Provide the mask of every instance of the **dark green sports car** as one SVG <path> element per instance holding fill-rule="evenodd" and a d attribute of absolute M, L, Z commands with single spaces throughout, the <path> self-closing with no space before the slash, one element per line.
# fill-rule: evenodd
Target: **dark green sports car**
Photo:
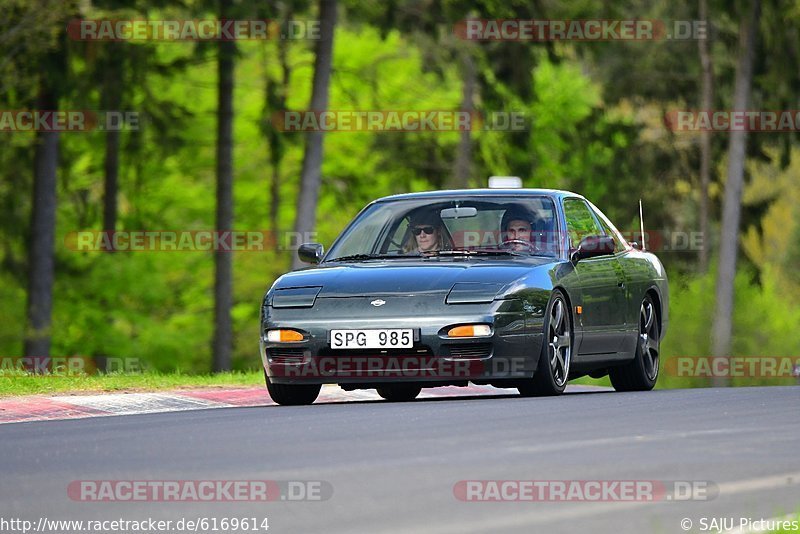
<path fill-rule="evenodd" d="M 325 253 L 321 244 L 303 244 L 297 254 L 312 267 L 284 274 L 268 290 L 262 302 L 260 347 L 269 393 L 278 404 L 312 404 L 324 383 L 338 383 L 343 389 L 374 388 L 387 400 L 413 400 L 423 387 L 478 384 L 517 388 L 522 395 L 556 395 L 563 392 L 568 380 L 586 375 L 598 378 L 608 374 L 616 390 L 648 390 L 654 388 L 659 373 L 659 346 L 668 322 L 668 285 L 665 270 L 656 256 L 624 240 L 617 228 L 594 206 L 580 195 L 563 191 L 523 189 L 490 189 L 425 192 L 392 196 L 376 200 L 364 208 Z"/>

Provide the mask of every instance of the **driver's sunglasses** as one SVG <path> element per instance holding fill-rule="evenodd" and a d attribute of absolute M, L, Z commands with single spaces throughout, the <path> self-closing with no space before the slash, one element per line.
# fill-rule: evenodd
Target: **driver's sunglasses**
<path fill-rule="evenodd" d="M 434 231 L 435 230 L 433 226 L 421 226 L 423 227 L 418 227 L 412 228 L 412 232 L 414 236 L 418 236 L 423 232 L 428 235 L 433 235 Z"/>

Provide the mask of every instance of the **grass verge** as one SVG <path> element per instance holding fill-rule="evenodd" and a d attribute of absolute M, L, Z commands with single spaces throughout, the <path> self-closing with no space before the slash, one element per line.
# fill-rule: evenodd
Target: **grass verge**
<path fill-rule="evenodd" d="M 800 530 L 796 527 L 800 527 L 800 513 L 796 513 L 785 517 L 781 517 L 780 520 L 787 522 L 783 525 L 790 527 L 787 529 L 781 528 L 777 530 L 770 530 L 769 533 L 780 534 L 786 534 L 791 533 L 795 534 Z"/>
<path fill-rule="evenodd" d="M 0 376 L 0 398 L 25 395 L 46 394 L 57 394 L 103 392 L 137 392 L 202 387 L 264 386 L 263 372 L 259 371 L 221 373 L 212 375 L 193 375 L 177 373 L 114 373 L 98 375 L 84 375 L 80 374 L 64 375 L 31 374 L 19 371 L 1 371 Z"/>

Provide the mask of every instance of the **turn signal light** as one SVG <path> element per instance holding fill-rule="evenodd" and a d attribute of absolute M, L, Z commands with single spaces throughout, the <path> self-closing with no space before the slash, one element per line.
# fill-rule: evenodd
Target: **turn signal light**
<path fill-rule="evenodd" d="M 491 329 L 489 325 L 462 325 L 450 329 L 447 334 L 450 337 L 483 337 L 491 335 Z"/>
<path fill-rule="evenodd" d="M 279 329 L 277 330 L 271 330 L 267 332 L 267 340 L 270 342 L 294 342 L 303 341 L 303 336 L 301 333 L 294 330 L 286 329 Z"/>

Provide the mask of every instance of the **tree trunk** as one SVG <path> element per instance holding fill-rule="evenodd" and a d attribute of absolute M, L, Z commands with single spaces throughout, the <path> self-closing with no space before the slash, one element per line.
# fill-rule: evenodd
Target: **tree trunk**
<path fill-rule="evenodd" d="M 117 210 L 120 134 L 119 129 L 110 128 L 106 133 L 104 168 L 105 175 L 103 213 L 103 230 L 114 231 L 117 223 Z M 121 104 L 121 70 L 119 66 L 121 48 L 117 42 L 109 42 L 108 55 L 104 83 L 104 97 L 105 111 L 119 111 Z"/>
<path fill-rule="evenodd" d="M 472 150 L 471 128 L 460 132 L 460 136 L 452 178 L 450 185 L 454 189 L 466 188 L 471 176 Z M 462 43 L 463 48 L 461 53 L 463 81 L 461 111 L 469 113 L 472 117 L 474 110 L 474 97 L 476 82 L 476 69 L 470 46 Z M 468 123 L 472 125 L 472 120 Z"/>
<path fill-rule="evenodd" d="M 282 162 L 284 154 L 284 138 L 282 133 L 277 131 L 273 126 L 267 125 L 265 132 L 267 143 L 269 147 L 269 155 L 272 168 L 272 175 L 270 185 L 270 228 L 277 243 L 279 239 L 279 213 L 281 202 L 281 188 Z M 291 71 L 288 61 L 288 40 L 279 40 L 277 44 L 278 52 L 278 59 L 281 69 L 281 78 L 277 81 L 271 80 L 268 73 L 265 78 L 265 111 L 264 116 L 268 117 L 277 112 L 286 111 L 286 98 L 289 90 L 288 86 L 290 79 Z M 281 27 L 287 27 L 292 17 L 292 9 L 284 9 L 281 18 Z"/>
<path fill-rule="evenodd" d="M 281 160 L 277 160 L 273 165 L 270 187 L 270 229 L 277 246 L 279 243 L 279 227 L 280 193 L 281 169 Z"/>
<path fill-rule="evenodd" d="M 296 215 L 295 230 L 299 240 L 303 240 L 314 230 L 316 222 L 316 212 L 319 190 L 321 183 L 321 168 L 323 157 L 323 148 L 324 134 L 320 131 L 311 131 L 307 136 Z M 317 42 L 311 102 L 311 110 L 318 112 L 324 111 L 328 108 L 329 94 L 329 82 L 332 68 L 333 40 L 336 21 L 337 0 L 319 0 L 320 38 Z M 291 265 L 296 269 L 304 265 L 295 254 Z"/>
<path fill-rule="evenodd" d="M 711 131 L 704 130 L 700 134 L 700 196 L 699 223 L 703 244 L 700 248 L 698 258 L 700 273 L 706 273 L 708 269 L 708 263 L 710 243 L 709 236 L 709 190 L 712 154 L 711 149 Z M 698 40 L 699 56 L 702 70 L 701 81 L 701 110 L 710 111 L 713 106 L 713 69 L 712 60 L 709 50 L 709 44 L 710 34 L 707 38 Z M 708 11 L 707 0 L 699 0 L 699 19 L 708 25 Z"/>
<path fill-rule="evenodd" d="M 712 352 L 715 357 L 730 357 L 734 298 L 734 282 L 737 258 L 741 209 L 741 197 L 744 179 L 747 131 L 734 131 L 729 134 L 729 157 L 721 226 L 720 253 L 716 289 L 716 307 L 713 324 L 712 337 Z M 753 59 L 760 14 L 760 0 L 752 0 L 749 13 L 742 20 L 739 39 L 739 53 L 734 92 L 733 110 L 746 110 L 749 106 L 753 68 Z M 714 386 L 728 385 L 728 380 L 720 377 L 714 379 Z"/>
<path fill-rule="evenodd" d="M 59 132 L 38 132 L 35 147 L 33 197 L 30 232 L 27 313 L 28 328 L 25 335 L 24 352 L 27 357 L 46 357 L 50 355 L 54 273 L 54 250 L 57 198 L 57 173 L 59 149 Z M 54 111 L 58 109 L 58 100 L 54 88 L 43 80 L 37 105 L 40 110 Z"/>
<path fill-rule="evenodd" d="M 233 101 L 235 42 L 223 40 L 218 43 L 219 56 L 218 63 L 218 120 L 216 157 L 217 161 L 217 184 L 216 231 L 223 232 L 233 229 L 233 132 Z M 233 287 L 232 272 L 232 253 L 224 250 L 214 250 L 215 268 L 213 357 L 212 368 L 215 372 L 231 370 L 233 340 L 231 312 Z M 232 0 L 220 0 L 220 17 L 228 20 L 232 4 Z"/>

